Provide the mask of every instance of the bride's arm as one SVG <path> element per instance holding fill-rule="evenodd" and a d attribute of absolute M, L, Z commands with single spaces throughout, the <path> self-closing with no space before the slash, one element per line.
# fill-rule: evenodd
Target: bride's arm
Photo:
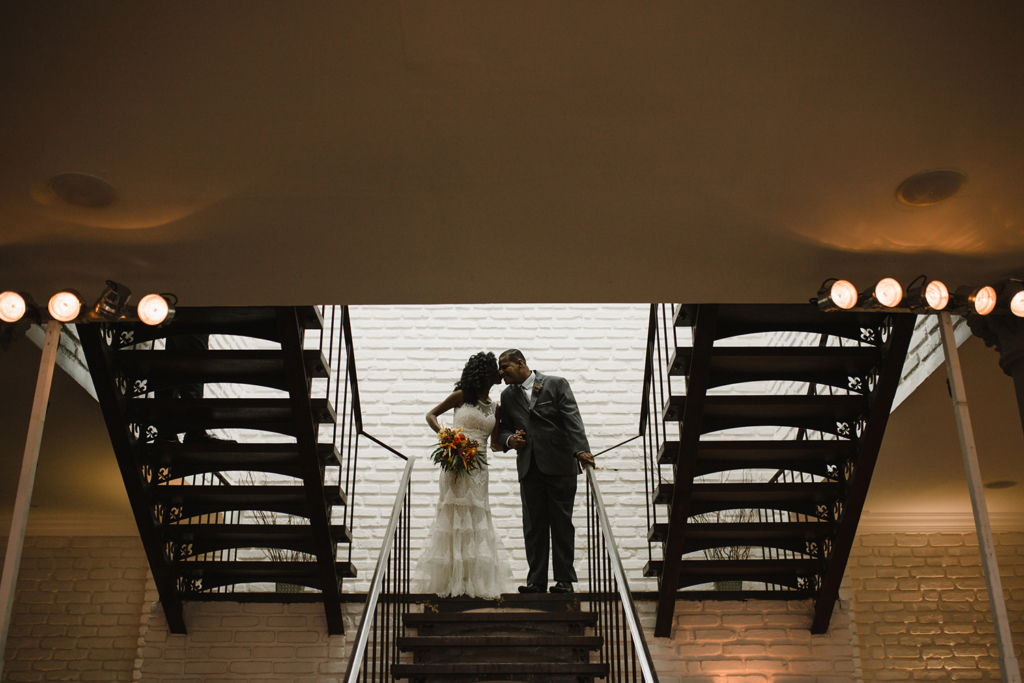
<path fill-rule="evenodd" d="M 498 432 L 500 421 L 500 414 L 501 406 L 499 402 L 495 408 L 495 418 L 496 416 L 495 424 L 490 436 L 490 450 L 495 452 L 503 450 L 499 445 Z"/>
<path fill-rule="evenodd" d="M 429 411 L 426 415 L 426 420 L 428 424 L 435 433 L 439 432 L 441 428 L 438 418 L 445 413 L 463 403 L 463 390 L 456 390 L 442 402 Z"/>

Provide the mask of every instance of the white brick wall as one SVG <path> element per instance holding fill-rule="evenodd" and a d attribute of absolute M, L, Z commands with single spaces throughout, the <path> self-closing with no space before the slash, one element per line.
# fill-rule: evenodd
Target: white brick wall
<path fill-rule="evenodd" d="M 3 681 L 132 681 L 139 643 L 141 611 L 147 585 L 148 569 L 141 542 L 133 537 L 28 537 L 24 548 L 10 633 L 5 654 Z M 0 538 L 0 547 L 6 547 L 6 538 Z"/>
<path fill-rule="evenodd" d="M 1000 680 L 995 636 L 976 535 L 955 533 L 914 534 L 892 533 L 858 536 L 846 572 L 851 579 L 864 682 L 926 680 Z M 994 535 L 1002 583 L 1018 662 L 1021 662 L 1024 639 L 1024 533 L 1002 533 Z"/>

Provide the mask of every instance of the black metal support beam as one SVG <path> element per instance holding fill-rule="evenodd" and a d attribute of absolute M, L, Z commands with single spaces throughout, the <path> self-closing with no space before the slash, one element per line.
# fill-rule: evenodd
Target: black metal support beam
<path fill-rule="evenodd" d="M 710 359 L 715 338 L 718 309 L 717 305 L 700 305 L 697 309 L 693 335 L 693 350 L 687 384 L 686 403 L 680 425 L 679 451 L 674 466 L 674 489 L 669 517 L 668 540 L 664 547 L 664 569 L 661 576 L 655 630 L 656 637 L 670 637 L 675 604 L 686 538 L 686 526 L 689 515 L 691 493 L 702 426 L 705 398 L 710 376 Z"/>
<path fill-rule="evenodd" d="M 811 632 L 818 635 L 827 631 L 851 550 L 897 388 L 917 316 L 902 314 L 893 316 L 893 324 L 875 392 L 871 399 L 865 431 L 861 438 L 858 457 L 833 544 L 833 548 L 816 602 Z"/>
<path fill-rule="evenodd" d="M 79 325 L 79 334 L 118 465 L 120 471 L 169 628 L 172 633 L 186 634 L 183 610 L 175 575 L 169 566 L 164 549 L 165 545 L 156 526 L 152 506 L 146 491 L 147 485 L 142 472 L 142 460 L 137 454 L 138 442 L 130 432 L 125 417 L 127 397 L 117 391 L 113 363 L 113 351 L 104 342 L 101 324 Z"/>
<path fill-rule="evenodd" d="M 299 452 L 300 468 L 307 500 L 309 519 L 321 582 L 325 613 L 329 634 L 340 634 L 344 632 L 340 598 L 340 589 L 337 569 L 336 546 L 330 534 L 328 514 L 324 491 L 323 475 L 318 454 L 318 428 L 313 416 L 309 382 L 303 362 L 303 334 L 295 307 L 279 307 L 277 311 L 280 340 L 286 375 L 286 383 L 292 405 L 296 440 Z"/>

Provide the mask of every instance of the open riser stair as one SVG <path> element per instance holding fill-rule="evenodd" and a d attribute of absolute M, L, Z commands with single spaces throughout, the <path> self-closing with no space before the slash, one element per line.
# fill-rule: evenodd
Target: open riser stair
<path fill-rule="evenodd" d="M 675 599 L 811 598 L 815 601 L 814 632 L 827 629 L 902 369 L 914 323 L 914 316 L 879 313 L 824 313 L 814 305 L 721 305 L 653 306 L 648 366 L 655 368 L 650 379 L 652 478 L 650 485 L 652 519 L 647 540 L 662 554 L 648 563 L 644 574 L 659 578 L 659 604 L 656 635 L 668 635 Z M 786 333 L 785 345 L 751 345 L 749 340 L 771 339 L 771 333 Z M 662 377 L 656 376 L 660 352 Z"/>
<path fill-rule="evenodd" d="M 259 586 L 289 585 L 293 591 L 309 590 L 304 598 L 323 600 L 330 632 L 342 633 L 340 595 L 342 578 L 356 576 L 351 563 L 338 560 L 338 546 L 352 543 L 347 488 L 341 480 L 337 407 L 347 417 L 348 385 L 340 398 L 330 362 L 345 365 L 350 359 L 331 323 L 326 348 L 324 313 L 317 307 L 250 307 L 242 308 L 181 308 L 170 322 L 156 328 L 133 322 L 82 326 L 82 342 L 114 450 L 170 628 L 174 633 L 186 631 L 181 609 L 184 601 L 226 599 L 245 601 L 270 597 Z M 215 397 L 197 387 L 213 384 L 244 385 L 266 389 L 254 398 Z M 228 350 L 207 348 L 209 334 L 261 339 L 260 349 Z M 258 436 L 241 443 L 207 438 L 214 429 L 248 429 Z M 327 389 L 314 396 L 314 386 L 326 383 Z M 348 309 L 340 308 L 344 328 Z"/>

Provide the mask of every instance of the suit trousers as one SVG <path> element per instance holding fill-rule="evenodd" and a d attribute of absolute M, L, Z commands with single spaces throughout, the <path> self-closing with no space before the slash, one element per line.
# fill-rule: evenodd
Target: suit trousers
<path fill-rule="evenodd" d="M 535 464 L 531 464 L 530 470 L 520 482 L 520 489 L 523 511 L 524 542 L 529 569 L 527 583 L 546 588 L 548 581 L 549 542 L 555 582 L 576 582 L 577 576 L 573 565 L 575 546 L 575 531 L 572 519 L 574 501 L 577 488 L 577 475 L 547 475 L 540 472 Z"/>

